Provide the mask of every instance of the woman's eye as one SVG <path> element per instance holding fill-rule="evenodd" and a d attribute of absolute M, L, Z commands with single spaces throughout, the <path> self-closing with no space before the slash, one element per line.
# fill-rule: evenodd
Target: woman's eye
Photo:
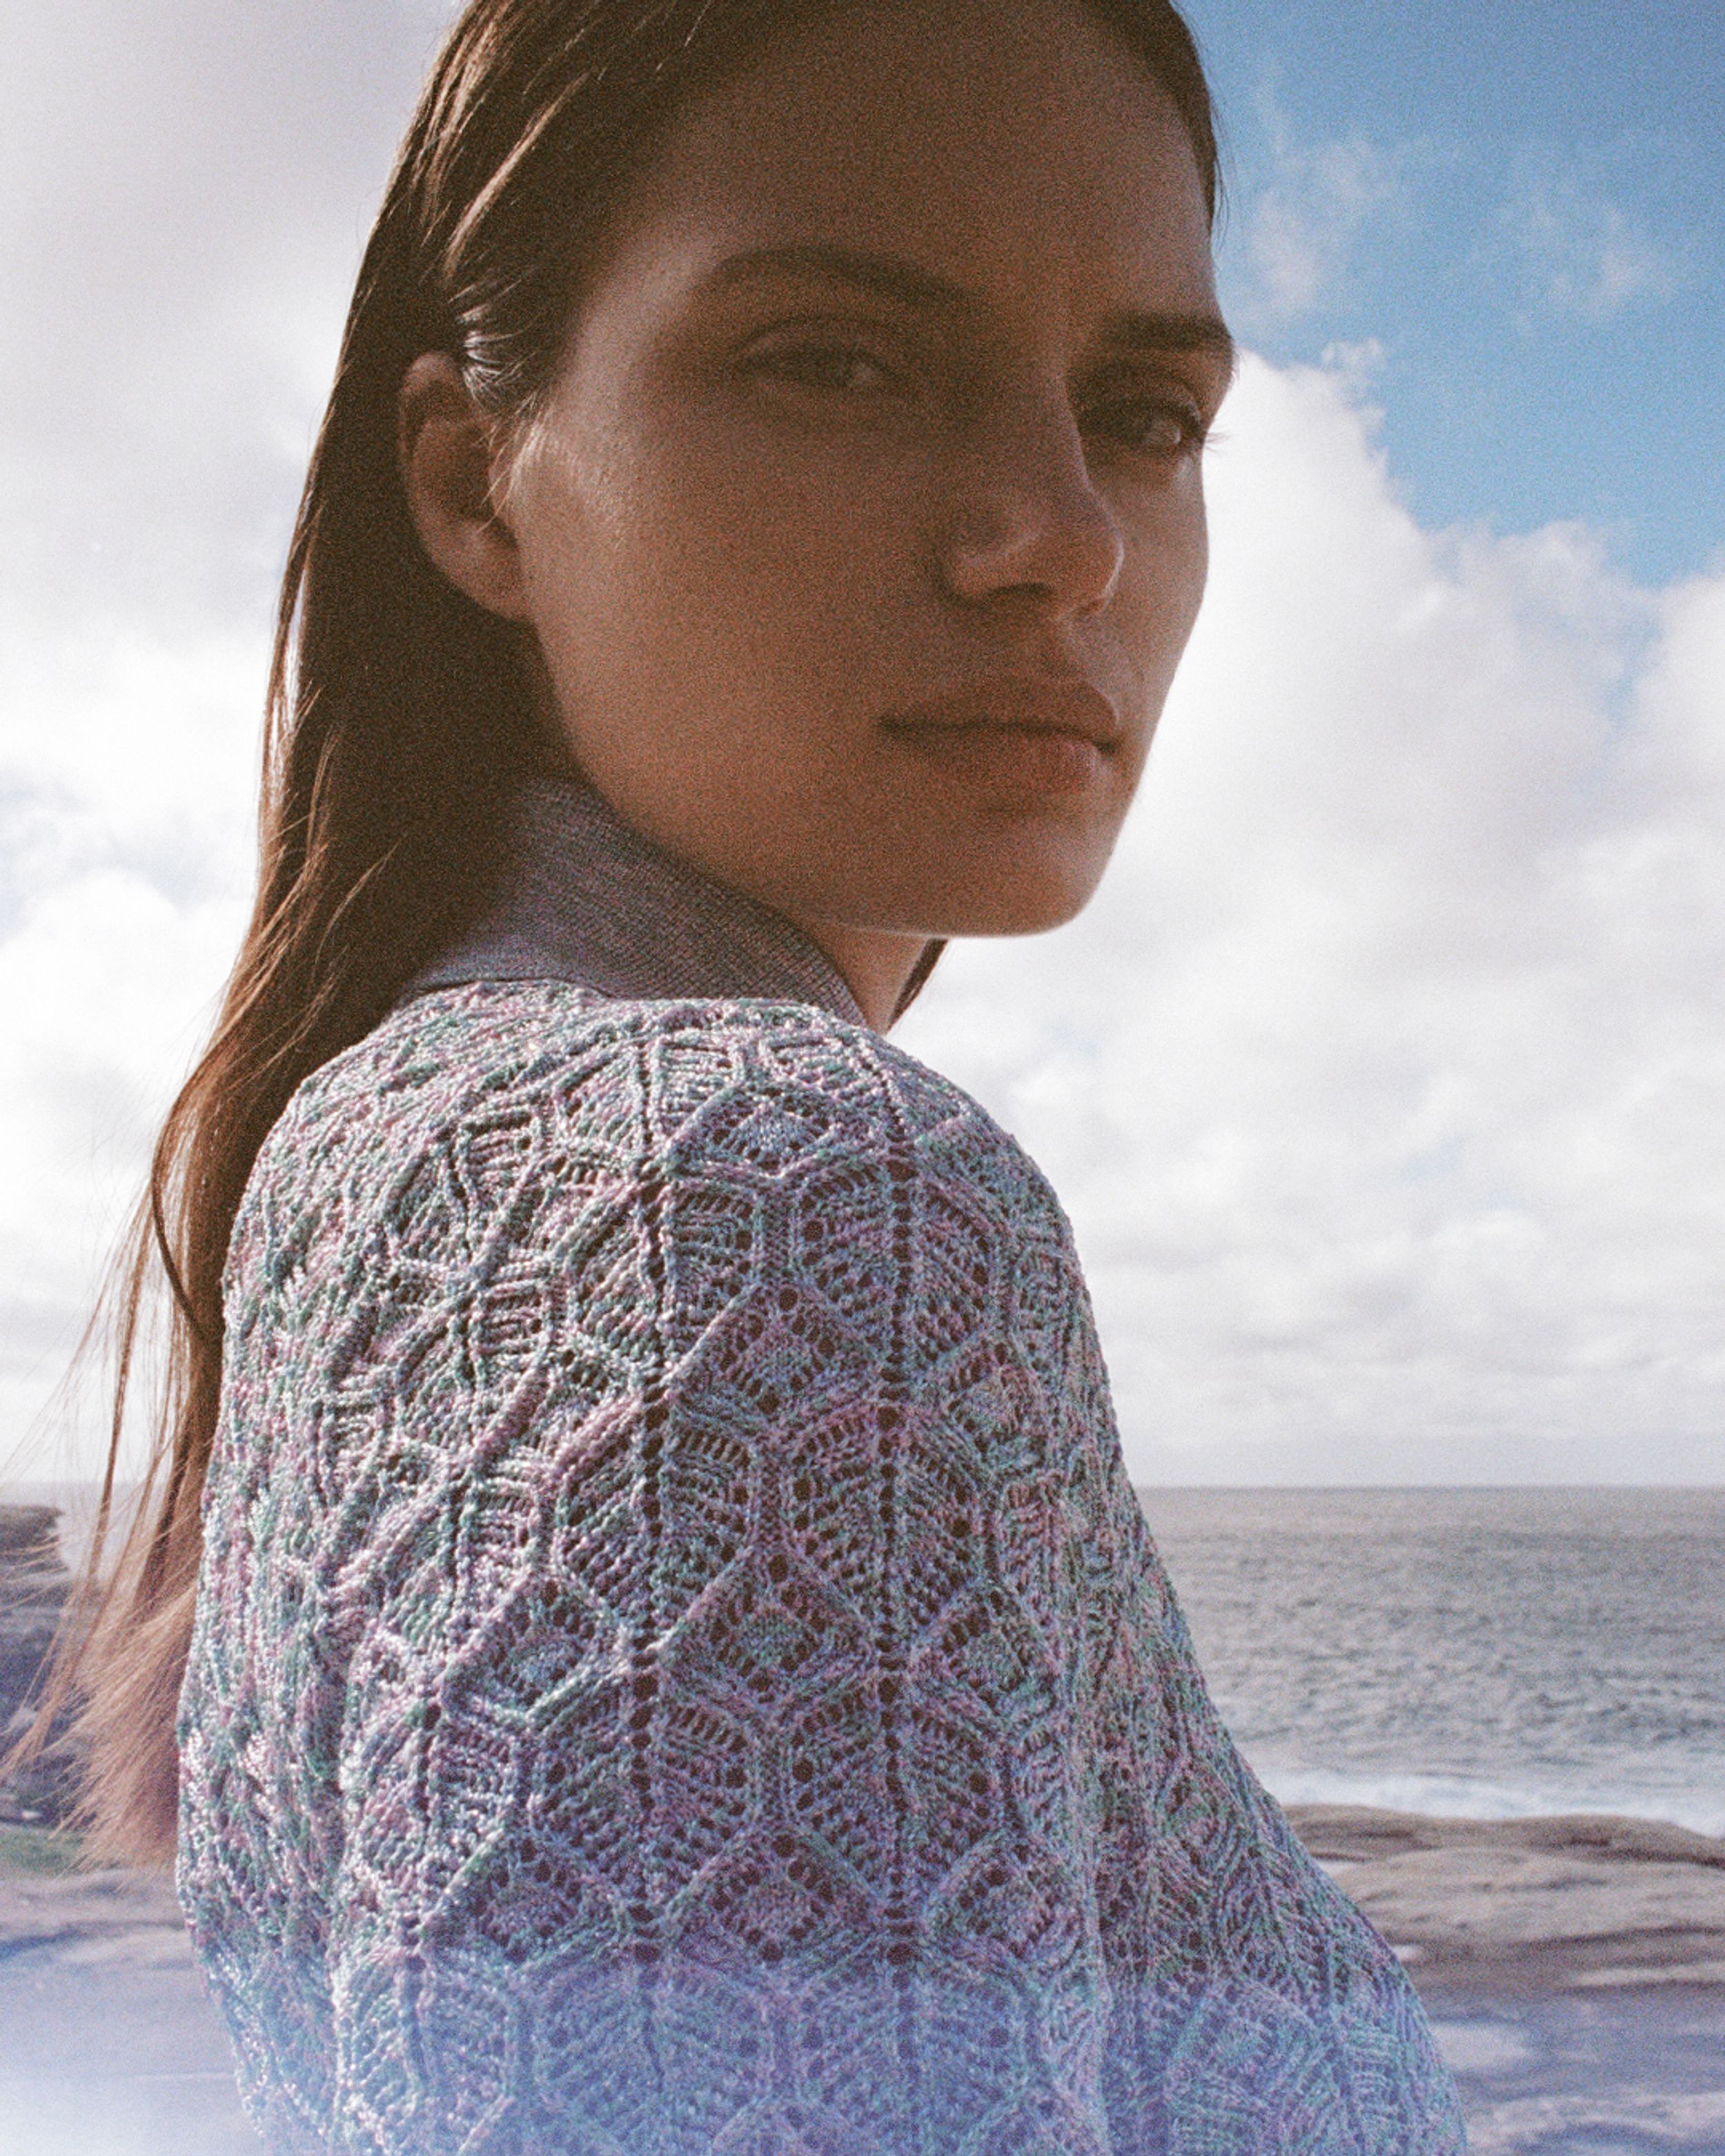
<path fill-rule="evenodd" d="M 864 347 L 824 342 L 784 348 L 762 354 L 753 363 L 756 371 L 810 387 L 865 396 L 892 388 L 897 380 L 895 372 Z"/>
<path fill-rule="evenodd" d="M 1178 398 L 1133 397 L 1104 400 L 1090 407 L 1083 416 L 1086 432 L 1101 435 L 1127 449 L 1164 458 L 1189 454 L 1202 447 L 1207 429 L 1199 408 Z"/>

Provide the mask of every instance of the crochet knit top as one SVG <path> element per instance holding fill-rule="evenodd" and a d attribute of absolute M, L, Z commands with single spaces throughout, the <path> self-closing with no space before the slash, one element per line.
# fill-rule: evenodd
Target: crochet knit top
<path fill-rule="evenodd" d="M 1422 2156 L 1463 2148 L 1455 2092 L 1396 1957 L 1302 1851 L 1219 1723 L 1123 1464 L 1089 1306 L 1064 1214 L 1033 1163 L 972 1100 L 870 1029 L 834 969 L 788 924 L 655 850 L 577 786 L 536 779 L 520 796 L 517 846 L 493 910 L 372 1031 L 303 1084 L 261 1149 L 236 1222 L 226 1277 L 226 1358 L 191 1656 L 181 1700 L 180 1901 L 233 2041 L 245 2107 L 280 2156 Z"/>

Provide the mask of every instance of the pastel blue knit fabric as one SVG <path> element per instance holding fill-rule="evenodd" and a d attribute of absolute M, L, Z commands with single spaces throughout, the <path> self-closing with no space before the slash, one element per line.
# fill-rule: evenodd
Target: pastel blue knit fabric
<path fill-rule="evenodd" d="M 536 783 L 522 798 L 517 864 L 492 913 L 379 1028 L 304 1084 L 262 1149 L 239 1213 L 227 1272 L 227 1357 L 193 1649 L 181 1702 L 180 1898 L 234 2044 L 247 2109 L 280 2156 L 1425 2156 L 1463 2148 L 1455 2095 L 1396 1958 L 1303 1852 L 1218 1722 L 1123 1465 L 1086 1295 L 1064 1215 L 1033 1163 L 972 1100 L 866 1028 L 827 962 L 787 925 L 653 852 L 579 789 Z"/>

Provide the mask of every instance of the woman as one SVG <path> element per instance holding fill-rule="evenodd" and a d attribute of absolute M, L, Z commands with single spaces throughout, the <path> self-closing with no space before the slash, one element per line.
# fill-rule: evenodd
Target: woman
<path fill-rule="evenodd" d="M 1218 1725 L 1125 1473 L 1069 1231 L 1037 1171 L 972 1102 L 883 1040 L 949 936 L 1046 929 L 1089 897 L 1132 794 L 1205 575 L 1200 449 L 1231 367 L 1209 261 L 1216 166 L 1207 92 L 1184 27 L 1162 0 L 475 1 L 451 37 L 413 126 L 367 258 L 290 565 L 277 666 L 261 896 L 218 1037 L 163 1138 L 155 1222 L 182 1312 L 167 1491 L 85 1674 L 95 1816 L 110 1848 L 177 1848 L 179 1890 L 267 2145 L 276 2152 L 1455 2151 L 1455 2099 L 1395 1958 L 1303 1855 Z"/>

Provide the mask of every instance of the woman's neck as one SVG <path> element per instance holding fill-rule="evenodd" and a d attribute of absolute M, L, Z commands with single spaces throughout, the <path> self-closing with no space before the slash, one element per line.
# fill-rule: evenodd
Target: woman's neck
<path fill-rule="evenodd" d="M 912 978 L 927 952 L 929 938 L 918 934 L 852 927 L 847 925 L 787 916 L 801 932 L 824 952 L 845 980 L 872 1029 L 886 1033 L 899 1013 Z"/>

